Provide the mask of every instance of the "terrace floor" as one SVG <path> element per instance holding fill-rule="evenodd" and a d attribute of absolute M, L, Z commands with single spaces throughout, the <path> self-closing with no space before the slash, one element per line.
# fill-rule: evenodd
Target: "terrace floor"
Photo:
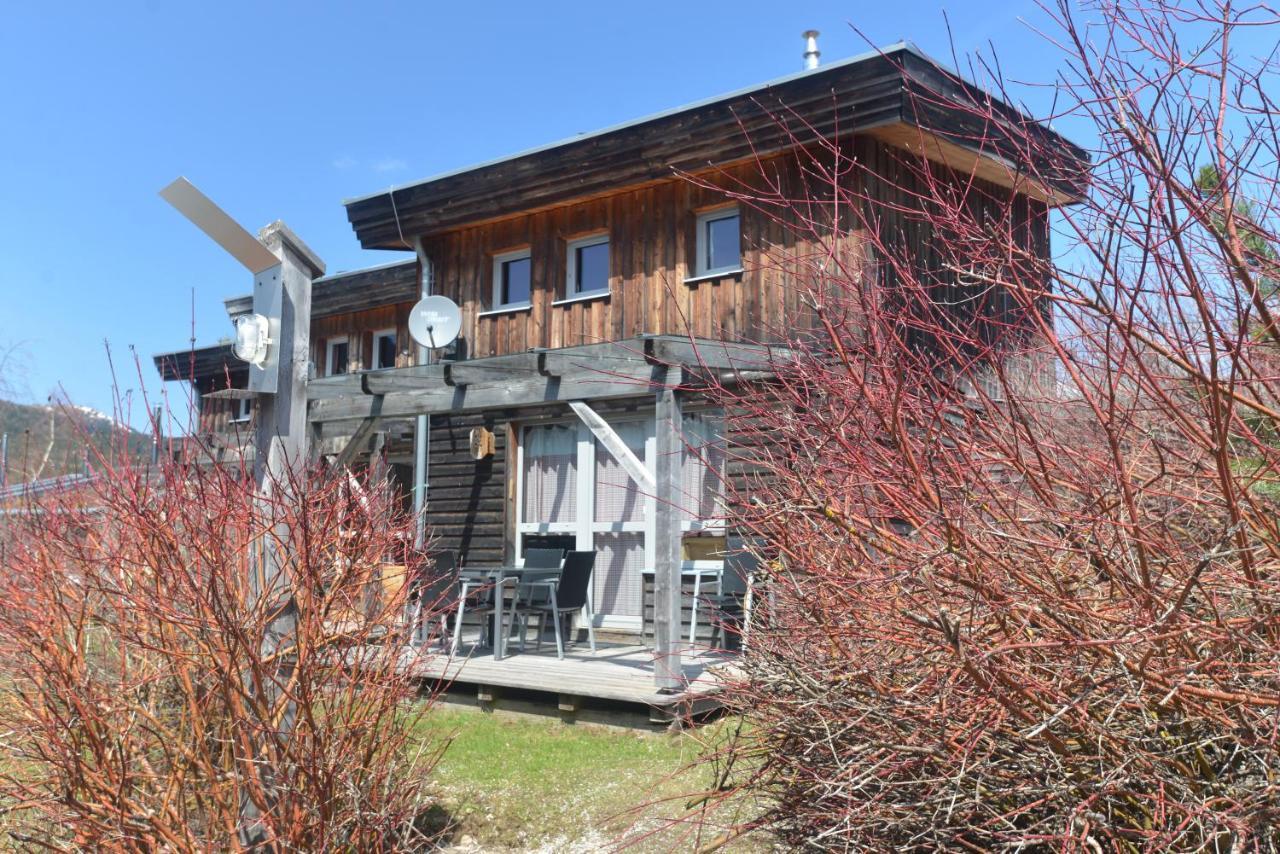
<path fill-rule="evenodd" d="M 413 672 L 424 679 L 447 681 L 454 686 L 475 685 L 481 702 L 497 702 L 503 689 L 552 695 L 562 711 L 575 711 L 582 700 L 598 700 L 631 705 L 643 705 L 669 718 L 685 714 L 696 714 L 715 709 L 722 679 L 733 666 L 734 654 L 721 651 L 695 651 L 682 656 L 682 670 L 687 684 L 677 693 L 660 693 L 654 685 L 654 654 L 650 648 L 636 644 L 599 642 L 593 654 L 586 643 L 571 644 L 563 660 L 556 657 L 554 643 L 543 642 L 541 651 L 535 652 L 532 643 L 523 654 L 514 647 L 502 660 L 494 660 L 491 649 L 463 644 L 457 656 L 450 657 L 433 644 L 413 657 Z"/>

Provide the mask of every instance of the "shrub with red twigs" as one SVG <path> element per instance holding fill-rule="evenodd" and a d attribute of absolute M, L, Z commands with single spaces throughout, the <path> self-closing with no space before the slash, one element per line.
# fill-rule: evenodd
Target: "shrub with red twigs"
<path fill-rule="evenodd" d="M 69 490 L 45 493 L 11 507 L 2 523 L 0 659 L 4 674 L 0 713 L 6 755 L 1 786 L 9 836 L 24 845 L 63 850 L 422 850 L 439 832 L 438 808 L 424 788 L 439 749 L 414 739 L 417 683 L 407 675 L 403 637 L 405 545 L 413 527 L 385 490 L 356 482 L 348 475 L 314 471 L 279 479 L 264 498 L 244 471 L 165 464 L 151 471 L 101 457 L 96 477 Z"/>
<path fill-rule="evenodd" d="M 820 251 L 775 259 L 807 277 L 813 331 L 780 333 L 789 346 L 766 366 L 777 378 L 719 387 L 746 476 L 734 482 L 731 517 L 763 562 L 761 584 L 738 677 L 725 695 L 747 725 L 711 758 L 722 772 L 704 804 L 762 795 L 765 810 L 715 841 L 761 826 L 797 848 L 823 850 L 1276 851 L 1280 846 L 1280 423 L 1277 228 L 1280 150 L 1273 59 L 1250 64 L 1234 40 L 1279 20 L 1265 8 L 1151 1 L 1092 5 L 1088 30 L 1068 4 L 1049 6 L 1067 62 L 1058 86 L 1066 113 L 1097 138 L 1085 198 L 1053 214 L 1058 264 L 1036 250 L 1050 225 L 1043 207 L 902 152 L 888 164 L 867 162 L 842 143 L 805 138 L 807 187 L 738 186 L 739 201 L 771 215 Z M 1010 181 L 1023 191 L 1064 177 L 1044 135 L 974 98 L 967 122 L 1020 151 Z M 1209 163 L 1216 181 L 1197 180 Z"/>

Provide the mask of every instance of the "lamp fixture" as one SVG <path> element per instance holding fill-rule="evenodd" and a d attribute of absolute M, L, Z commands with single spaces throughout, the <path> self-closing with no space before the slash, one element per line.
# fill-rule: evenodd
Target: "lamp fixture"
<path fill-rule="evenodd" d="M 260 314 L 251 313 L 237 318 L 235 322 L 235 340 L 232 353 L 239 359 L 261 368 L 266 362 L 271 341 L 269 336 L 270 324 L 268 318 Z"/>

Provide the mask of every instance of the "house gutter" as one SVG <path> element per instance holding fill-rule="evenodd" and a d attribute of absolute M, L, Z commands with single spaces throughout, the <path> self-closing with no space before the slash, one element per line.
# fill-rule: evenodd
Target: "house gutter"
<path fill-rule="evenodd" d="M 425 546 L 425 509 L 428 489 L 430 438 L 430 415 L 422 414 L 416 417 L 414 436 L 414 480 L 413 499 L 415 532 L 414 547 L 420 550 Z M 420 238 L 415 238 L 414 245 L 421 269 L 421 297 L 431 296 L 433 272 L 431 261 L 424 249 Z M 416 348 L 416 364 L 423 365 L 428 361 L 428 351 L 426 347 L 419 344 Z"/>

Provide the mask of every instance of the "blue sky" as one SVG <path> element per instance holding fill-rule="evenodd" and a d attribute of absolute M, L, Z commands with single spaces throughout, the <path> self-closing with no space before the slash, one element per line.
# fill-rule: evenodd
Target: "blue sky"
<path fill-rule="evenodd" d="M 322 256 L 331 272 L 396 260 L 395 253 L 361 251 L 346 220 L 340 201 L 800 70 L 803 29 L 818 28 L 824 62 L 867 50 L 851 21 L 878 45 L 907 38 L 942 60 L 951 57 L 942 11 L 949 10 L 959 51 L 997 44 L 1007 77 L 1043 80 L 1053 72 L 1049 53 L 1018 19 L 1041 19 L 1033 0 L 983 3 L 902 0 L 893 3 L 813 2 L 478 3 L 368 2 L 189 3 L 119 0 L 112 3 L 8 3 L 0 15 L 0 346 L 18 344 L 27 362 L 20 395 L 38 402 L 61 385 L 75 403 L 110 411 L 114 394 L 103 342 L 113 348 L 120 390 L 160 389 L 150 356 L 187 347 L 194 318 L 197 343 L 212 343 L 231 331 L 220 300 L 249 291 L 250 275 L 155 195 L 173 176 L 186 175 L 250 230 L 282 218 Z M 140 378 L 133 366 L 134 352 L 144 359 Z M 130 420 L 144 421 L 137 402 Z"/>

